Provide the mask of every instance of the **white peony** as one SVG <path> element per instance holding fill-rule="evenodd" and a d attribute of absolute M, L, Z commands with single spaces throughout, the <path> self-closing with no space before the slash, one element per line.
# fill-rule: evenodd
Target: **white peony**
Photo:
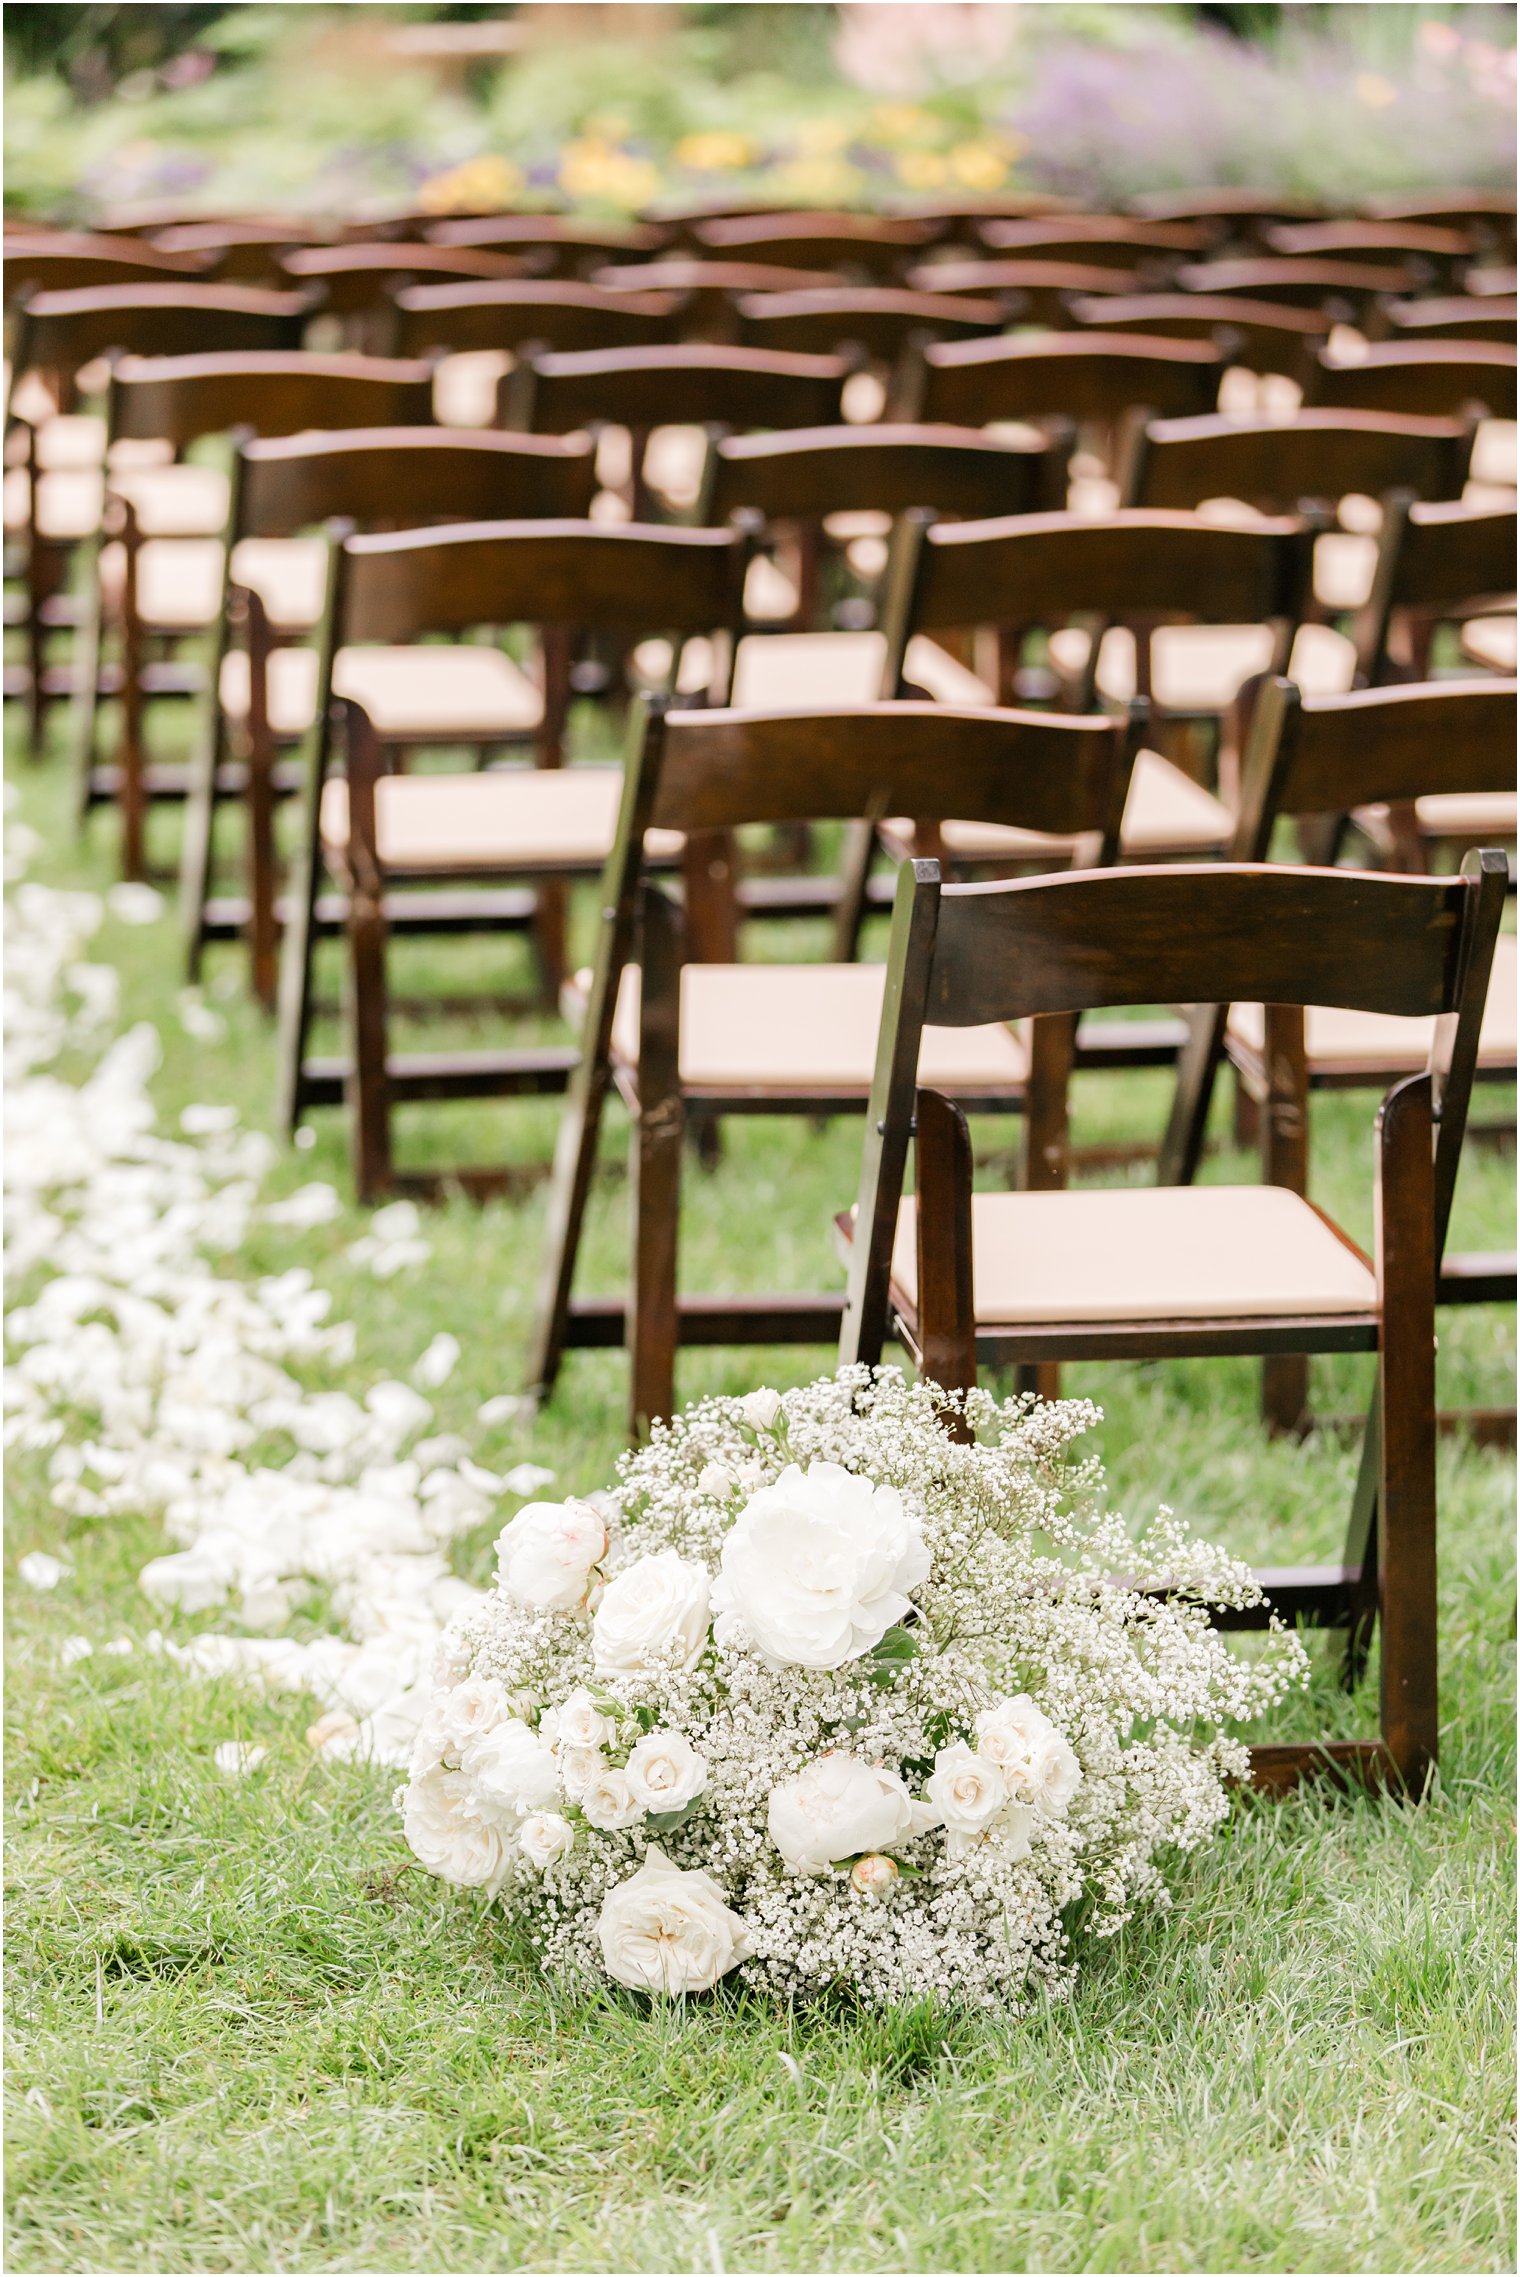
<path fill-rule="evenodd" d="M 640 1558 L 610 1580 L 592 1619 L 593 1663 L 598 1673 L 638 1673 L 663 1663 L 687 1669 L 695 1665 L 707 1640 L 711 1580 L 705 1567 L 669 1550 Z"/>
<path fill-rule="evenodd" d="M 598 1932 L 607 1974 L 626 1987 L 674 1996 L 707 1990 L 752 1951 L 746 1924 L 728 1906 L 719 1887 L 705 1871 L 676 1869 L 656 1846 L 651 1846 L 642 1867 L 629 1879 L 609 1890 L 600 1909 Z"/>
<path fill-rule="evenodd" d="M 625 1773 L 633 1796 L 647 1812 L 658 1813 L 681 1809 L 704 1791 L 708 1777 L 708 1764 L 681 1733 L 659 1728 L 640 1739 L 629 1755 Z"/>
<path fill-rule="evenodd" d="M 906 1787 L 896 1774 L 836 1749 L 815 1760 L 798 1777 L 772 1790 L 767 1813 L 768 1830 L 789 1866 L 802 1872 L 821 1873 L 837 1860 L 882 1850 L 910 1835 L 914 1808 Z"/>
<path fill-rule="evenodd" d="M 611 1718 L 597 1708 L 589 1692 L 582 1686 L 572 1692 L 558 1709 L 546 1711 L 539 1725 L 540 1732 L 558 1751 L 600 1749 L 613 1737 L 615 1727 Z"/>
<path fill-rule="evenodd" d="M 782 1408 L 781 1397 L 774 1389 L 763 1388 L 748 1395 L 739 1402 L 739 1411 L 743 1421 L 757 1432 L 766 1432 L 772 1429 Z"/>
<path fill-rule="evenodd" d="M 588 1823 L 602 1832 L 625 1831 L 643 1818 L 646 1806 L 634 1795 L 627 1773 L 619 1767 L 604 1765 L 587 1786 L 580 1797 L 580 1806 Z"/>
<path fill-rule="evenodd" d="M 470 1740 L 461 1754 L 461 1768 L 479 1806 L 508 1818 L 522 1817 L 545 1808 L 556 1800 L 559 1790 L 559 1768 L 550 1749 L 526 1723 L 510 1718 Z"/>
<path fill-rule="evenodd" d="M 1064 1816 L 1083 1775 L 1077 1758 L 1067 1739 L 1026 1694 L 1000 1701 L 977 1716 L 974 1726 L 979 1752 L 1000 1765 L 1010 1794 L 1019 1802 L 1033 1804 L 1052 1817 Z"/>
<path fill-rule="evenodd" d="M 713 1602 L 716 1613 L 741 1621 L 762 1657 L 774 1666 L 835 1668 L 870 1651 L 912 1608 L 907 1592 L 926 1580 L 930 1556 L 897 1491 L 827 1461 L 813 1461 L 805 1474 L 795 1463 L 751 1497 L 724 1542 Z"/>
<path fill-rule="evenodd" d="M 436 1726 L 441 1744 L 439 1752 L 459 1754 L 474 1739 L 493 1729 L 508 1717 L 510 1710 L 507 1692 L 495 1679 L 473 1675 L 455 1686 L 437 1703 Z"/>
<path fill-rule="evenodd" d="M 574 1832 L 568 1821 L 558 1812 L 535 1813 L 524 1819 L 519 1830 L 519 1840 L 522 1853 L 529 1865 L 541 1873 L 573 1847 Z"/>
<path fill-rule="evenodd" d="M 574 1612 L 585 1603 L 592 1571 L 607 1551 L 607 1534 L 603 1518 L 588 1502 L 568 1501 L 562 1504 L 535 1502 L 523 1506 L 503 1530 L 497 1542 L 499 1583 L 506 1596 L 527 1609 L 543 1612 Z"/>
<path fill-rule="evenodd" d="M 407 1840 L 424 1867 L 455 1885 L 492 1887 L 501 1881 L 510 1857 L 510 1840 L 496 1823 L 477 1814 L 468 1783 L 461 1773 L 438 1767 L 411 1782 L 402 1796 L 403 1824 Z"/>

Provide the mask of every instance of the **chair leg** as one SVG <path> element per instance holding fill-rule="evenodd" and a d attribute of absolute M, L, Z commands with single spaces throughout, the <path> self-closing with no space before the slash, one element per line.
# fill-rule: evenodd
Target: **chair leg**
<path fill-rule="evenodd" d="M 144 694 L 142 676 L 144 641 L 137 608 L 136 583 L 137 539 L 129 512 L 124 540 L 125 562 L 122 597 L 121 657 L 121 715 L 119 737 L 119 787 L 122 872 L 129 881 L 143 878 L 146 865 L 146 811 Z"/>
<path fill-rule="evenodd" d="M 248 883 L 250 976 L 254 996 L 265 1012 L 274 1010 L 278 985 L 279 943 L 275 907 L 279 866 L 275 841 L 274 750 L 267 732 L 251 734 L 248 745 L 247 830 L 246 862 Z"/>
<path fill-rule="evenodd" d="M 379 894 L 355 884 L 350 895 L 347 923 L 349 954 L 349 1026 L 352 1039 L 352 1060 L 347 1085 L 358 1199 L 367 1204 L 389 1189 L 392 1182 L 387 1064 L 386 929 Z"/>
<path fill-rule="evenodd" d="M 99 547 L 92 547 L 86 564 L 85 607 L 71 644 L 71 713 L 70 730 L 76 789 L 76 820 L 81 831 L 86 827 L 92 803 L 91 792 L 97 745 L 100 658 L 102 641 Z"/>
<path fill-rule="evenodd" d="M 577 1253 L 594 1171 L 602 1117 L 610 1081 L 610 1066 L 606 1049 L 593 1033 L 594 1005 L 589 1007 L 580 1060 L 558 1130 L 548 1206 L 544 1258 L 537 1294 L 527 1380 L 530 1397 L 545 1400 L 555 1385 L 564 1354 Z"/>
<path fill-rule="evenodd" d="M 1435 1249 L 1430 1080 L 1423 1076 L 1399 1086 L 1386 1101 L 1379 1120 L 1378 1263 L 1383 1328 L 1379 1388 L 1379 1519 L 1382 1629 L 1381 1712 L 1383 1739 L 1407 1791 L 1419 1796 L 1436 1764 L 1438 1744 L 1435 1355 Z"/>
<path fill-rule="evenodd" d="M 1024 1186 L 1029 1191 L 1057 1191 L 1068 1186 L 1070 1168 L 1069 1083 L 1074 1062 L 1077 1021 L 1075 1015 L 1047 1015 L 1032 1022 L 1030 1068 L 1025 1111 Z M 1059 1362 L 1037 1362 L 1016 1369 L 1016 1388 L 1050 1401 L 1060 1398 L 1061 1371 Z"/>
<path fill-rule="evenodd" d="M 674 1413 L 678 1312 L 677 1286 L 681 1168 L 685 1115 L 679 1079 L 680 934 L 677 913 L 660 889 L 646 886 L 643 903 L 638 1110 L 632 1129 L 630 1195 L 632 1266 L 627 1322 L 631 1367 L 629 1427 L 632 1439 L 646 1437 L 651 1423 Z"/>
<path fill-rule="evenodd" d="M 192 984 L 199 982 L 205 945 L 205 910 L 210 894 L 216 803 L 216 777 L 224 752 L 225 722 L 213 688 L 205 729 L 193 755 L 183 821 L 180 872 L 181 921 L 187 980 Z"/>
<path fill-rule="evenodd" d="M 974 1388 L 977 1376 L 971 1211 L 972 1149 L 965 1115 L 940 1093 L 920 1089 L 915 1096 L 915 1126 L 918 1325 L 922 1375 L 948 1392 Z M 964 1443 L 975 1436 L 963 1416 L 951 1414 L 944 1421 L 949 1436 Z"/>
<path fill-rule="evenodd" d="M 1263 1180 L 1306 1198 L 1308 1182 L 1307 1074 L 1302 1007 L 1268 1005 L 1264 1011 L 1267 1094 L 1261 1118 Z M 1309 1422 L 1309 1363 L 1307 1355 L 1296 1353 L 1267 1356 L 1262 1368 L 1262 1410 L 1264 1423 L 1271 1435 L 1300 1435 Z"/>

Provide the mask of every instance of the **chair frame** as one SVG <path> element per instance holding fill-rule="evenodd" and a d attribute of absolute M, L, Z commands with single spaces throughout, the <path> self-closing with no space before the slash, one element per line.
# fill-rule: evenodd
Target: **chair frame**
<path fill-rule="evenodd" d="M 630 1356 L 630 1435 L 674 1411 L 676 1353 L 681 1344 L 828 1343 L 839 1326 L 842 1299 L 831 1294 L 717 1298 L 677 1294 L 681 1144 L 689 1123 L 725 1114 L 834 1115 L 867 1111 L 866 1093 L 853 1087 L 685 1084 L 679 1070 L 681 966 L 699 952 L 690 921 L 692 879 L 727 861 L 732 831 L 747 823 L 815 821 L 887 810 L 904 799 L 936 816 L 950 811 L 1091 835 L 1100 861 L 1111 860 L 1144 717 L 1090 719 L 901 702 L 791 714 L 720 709 L 692 713 L 647 700 L 632 723 L 618 836 L 602 878 L 604 920 L 583 1019 L 581 1056 L 557 1149 L 529 1375 L 532 1397 L 548 1397 L 567 1348 L 626 1343 Z M 628 1299 L 573 1298 L 574 1271 L 604 1106 L 615 1083 L 632 1113 L 632 1271 Z M 1025 1082 L 967 1097 L 985 1110 L 1023 1110 L 1030 1179 L 1048 1176 L 1046 1118 L 1052 1078 L 1036 1048 Z M 687 911 L 645 873 L 643 836 L 657 826 L 686 833 Z M 633 961 L 642 969 L 637 1066 L 618 1064 L 612 1032 L 623 971 Z"/>
<path fill-rule="evenodd" d="M 899 878 L 884 1011 L 855 1218 L 839 1221 L 851 1251 L 840 1364 L 875 1364 L 891 1331 L 923 1372 L 952 1392 L 974 1384 L 978 1364 L 1321 1350 L 1375 1352 L 1378 1372 L 1342 1564 L 1259 1574 L 1277 1615 L 1347 1631 L 1346 1678 L 1354 1683 L 1381 1620 L 1380 1738 L 1371 1742 L 1282 1745 L 1252 1750 L 1252 1782 L 1277 1792 L 1320 1770 L 1351 1784 L 1421 1793 L 1438 1758 L 1434 1322 L 1436 1282 L 1470 1092 L 1483 999 L 1504 897 L 1503 857 L 1471 855 L 1460 879 L 1436 881 L 1240 865 L 1126 871 L 987 886 L 943 886 L 935 861 L 906 865 Z M 1063 1025 L 1096 1005 L 1189 998 L 1227 973 L 1231 995 L 1279 1003 L 1341 999 L 1366 1010 L 1443 1012 L 1430 1067 L 1393 1088 L 1377 1116 L 1377 1303 L 1342 1315 L 978 1326 L 973 1311 L 970 1140 L 961 1111 L 915 1080 L 923 1024 L 1026 1016 Z M 912 1308 L 891 1283 L 891 1258 L 909 1146 L 915 1137 L 920 1237 L 919 1300 Z M 1216 1615 L 1220 1626 L 1262 1626 L 1266 1609 Z"/>

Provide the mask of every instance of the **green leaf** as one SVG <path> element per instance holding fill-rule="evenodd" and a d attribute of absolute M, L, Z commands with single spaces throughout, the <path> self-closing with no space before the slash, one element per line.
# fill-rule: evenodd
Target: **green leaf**
<path fill-rule="evenodd" d="M 687 1821 L 699 1807 L 703 1798 L 699 1795 L 690 1802 L 678 1809 L 660 1813 L 647 1814 L 644 1823 L 646 1832 L 664 1834 L 675 1830 Z"/>

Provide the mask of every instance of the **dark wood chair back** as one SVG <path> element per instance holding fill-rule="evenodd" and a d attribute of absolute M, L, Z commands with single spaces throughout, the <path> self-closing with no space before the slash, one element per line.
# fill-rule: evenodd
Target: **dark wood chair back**
<path fill-rule="evenodd" d="M 205 256 L 173 253 L 126 238 L 78 232 L 51 231 L 5 237 L 4 294 L 8 308 L 26 291 L 57 291 L 156 279 L 188 280 L 206 275 L 207 263 Z"/>
<path fill-rule="evenodd" d="M 1130 510 L 1099 518 L 1061 512 L 938 525 L 920 513 L 905 515 L 896 528 L 885 583 L 883 625 L 888 651 L 885 686 L 898 686 L 912 635 L 987 625 L 1053 626 L 1079 616 L 1138 623 L 1169 619 L 1277 625 L 1279 659 L 1285 661 L 1310 588 L 1314 529 L 1296 518 L 1236 528 L 1185 514 Z"/>
<path fill-rule="evenodd" d="M 394 343 L 398 355 L 421 355 L 437 351 L 519 351 L 528 346 L 561 351 L 614 350 L 665 344 L 677 338 L 683 297 L 674 293 L 616 293 L 599 286 L 568 281 L 513 281 L 418 284 L 397 289 Z"/>
<path fill-rule="evenodd" d="M 1358 677 L 1373 685 L 1393 676 L 1389 661 L 1389 636 L 1395 614 L 1408 611 L 1422 623 L 1421 651 L 1428 645 L 1428 629 L 1436 623 L 1515 605 L 1517 520 L 1515 506 L 1495 509 L 1467 507 L 1462 501 L 1422 503 L 1399 491 L 1386 499 L 1371 592 L 1355 626 Z"/>
<path fill-rule="evenodd" d="M 1025 513 L 1049 503 L 1062 487 L 1065 472 L 1059 453 L 988 438 L 979 430 L 944 426 L 893 424 L 802 429 L 783 434 L 721 439 L 711 448 L 698 518 L 715 527 L 746 510 L 769 522 L 818 522 L 832 513 L 869 511 L 899 514 L 917 505 L 951 517 Z"/>
<path fill-rule="evenodd" d="M 1056 218 L 995 219 L 982 224 L 977 233 L 982 243 L 993 253 L 1023 259 L 1066 259 L 1104 268 L 1163 271 L 1206 250 L 1207 235 L 1196 223 L 1137 220 L 1123 215 L 1070 215 Z"/>
<path fill-rule="evenodd" d="M 1160 223 L 1196 223 L 1210 247 L 1232 243 L 1259 246 L 1263 230 L 1276 224 L 1308 221 L 1319 217 L 1324 209 L 1314 200 L 1266 191 L 1221 188 L 1192 192 L 1149 192 L 1130 200 L 1131 209 L 1139 218 Z"/>
<path fill-rule="evenodd" d="M 669 243 L 669 230 L 649 222 L 539 213 L 515 213 L 447 218 L 434 223 L 423 232 L 425 241 L 434 245 L 498 251 L 520 255 L 532 263 L 536 272 L 545 276 L 573 274 L 588 263 L 602 263 L 620 257 L 649 257 Z"/>
<path fill-rule="evenodd" d="M 909 343 L 971 338 L 1001 331 L 1005 318 L 998 302 L 891 287 L 842 287 L 746 296 L 738 302 L 739 336 L 744 345 L 796 353 L 840 355 L 851 361 L 895 362 Z"/>
<path fill-rule="evenodd" d="M 587 438 L 556 438 L 461 432 L 440 428 L 376 427 L 251 440 L 239 450 L 234 481 L 234 530 L 238 536 L 285 537 L 340 519 L 366 529 L 419 527 L 430 522 L 586 518 L 596 490 L 594 449 Z"/>
<path fill-rule="evenodd" d="M 525 262 L 520 256 L 482 250 L 385 241 L 301 248 L 280 256 L 280 268 L 297 284 L 322 286 L 327 311 L 345 318 L 385 310 L 396 287 L 429 279 L 507 279 L 525 274 Z"/>
<path fill-rule="evenodd" d="M 1107 331 L 1101 334 L 1003 339 L 932 345 L 923 351 L 918 402 L 904 402 L 904 411 L 923 419 L 974 427 L 1000 421 L 1057 419 L 1113 425 L 1139 406 L 1160 417 L 1205 411 L 1215 404 L 1225 362 L 1212 342 L 1152 339 Z"/>
<path fill-rule="evenodd" d="M 861 213 L 776 213 L 701 222 L 691 231 L 693 242 L 708 254 L 727 260 L 753 260 L 784 267 L 864 271 L 873 276 L 892 276 L 942 235 L 942 225 L 932 220 Z"/>
<path fill-rule="evenodd" d="M 1519 303 L 1514 298 L 1465 296 L 1384 303 L 1377 312 L 1374 330 L 1380 335 L 1412 342 L 1424 340 L 1490 340 L 1504 344 L 1514 344 Z"/>
<path fill-rule="evenodd" d="M 199 255 L 205 259 L 208 273 L 223 281 L 268 284 L 286 282 L 280 266 L 282 256 L 321 242 L 325 233 L 300 222 L 207 220 L 179 224 L 157 232 L 151 240 L 158 248 L 172 252 Z"/>
<path fill-rule="evenodd" d="M 1311 372 L 1314 352 L 1328 337 L 1332 321 L 1321 311 L 1222 296 L 1181 293 L 1150 293 L 1074 297 L 1069 304 L 1070 319 L 1079 327 L 1212 342 L 1227 363 L 1257 372 L 1282 373 L 1304 386 Z"/>
<path fill-rule="evenodd" d="M 1176 282 L 1185 290 L 1315 307 L 1354 314 L 1381 296 L 1414 293 L 1424 282 L 1419 272 L 1407 263 L 1358 261 L 1274 255 L 1255 258 L 1230 258 L 1186 264 L 1177 271 Z"/>
<path fill-rule="evenodd" d="M 1135 281 L 1131 271 L 1082 261 L 983 257 L 972 259 L 942 258 L 907 271 L 906 282 L 913 289 L 942 297 L 965 296 L 998 301 L 1006 323 L 1060 330 L 1069 325 L 1068 304 L 1074 295 L 1132 294 Z"/>
<path fill-rule="evenodd" d="M 1322 219 L 1267 228 L 1263 239 L 1270 253 L 1289 258 L 1323 258 L 1355 261 L 1392 259 L 1426 269 L 1427 273 L 1444 274 L 1473 255 L 1471 236 L 1464 229 L 1402 219 L 1348 219 Z"/>
<path fill-rule="evenodd" d="M 1401 341 L 1371 345 L 1355 360 L 1342 361 L 1328 350 L 1320 351 L 1307 393 L 1310 401 L 1326 408 L 1352 407 L 1399 416 L 1458 418 L 1473 410 L 1496 418 L 1515 419 L 1517 351 L 1513 343 L 1460 340 L 1417 342 Z"/>
<path fill-rule="evenodd" d="M 1400 488 L 1424 499 L 1459 498 L 1466 480 L 1472 445 L 1472 427 L 1456 421 L 1389 417 L 1373 412 L 1311 409 L 1289 421 L 1206 417 L 1151 421 L 1130 433 L 1123 487 L 1131 505 L 1190 510 L 1209 498 L 1235 498 L 1266 512 L 1292 511 L 1308 500 L 1332 501 L 1356 492 L 1378 497 Z"/>
<path fill-rule="evenodd" d="M 608 423 L 638 430 L 673 424 L 710 425 L 733 429 L 783 429 L 824 425 L 837 420 L 847 366 L 837 358 L 690 344 L 669 347 L 543 355 L 517 365 L 505 390 L 508 426 L 555 434 Z"/>
<path fill-rule="evenodd" d="M 537 522 L 523 520 L 472 524 L 445 529 L 347 538 L 342 547 L 337 636 L 341 642 L 410 642 L 427 633 L 459 633 L 473 626 L 527 623 L 689 636 L 737 628 L 742 622 L 743 573 L 748 549 L 738 533 L 570 520 Z"/>
<path fill-rule="evenodd" d="M 432 375 L 430 366 L 413 361 L 272 351 L 245 355 L 218 354 L 125 358 L 114 368 L 109 413 L 113 436 L 163 438 L 180 447 L 204 436 L 245 427 L 257 435 L 289 434 L 317 427 L 419 426 L 432 424 Z"/>
<path fill-rule="evenodd" d="M 102 355 L 236 354 L 297 348 L 308 311 L 306 296 L 295 292 L 274 292 L 238 285 L 137 282 L 32 294 L 18 313 L 14 357 L 15 371 L 35 369 L 72 375 Z"/>
<path fill-rule="evenodd" d="M 1390 222 L 1430 224 L 1465 231 L 1483 245 L 1506 250 L 1509 258 L 1513 259 L 1516 229 L 1516 199 L 1513 191 L 1480 191 L 1457 189 L 1443 193 L 1426 191 L 1383 195 L 1368 201 L 1364 210 L 1370 218 Z"/>
<path fill-rule="evenodd" d="M 965 1026 L 1157 1003 L 1260 1002 L 1437 1018 L 1430 1068 L 1441 1113 L 1434 1168 L 1438 1257 L 1460 1155 L 1488 975 L 1504 897 L 1504 857 L 1477 854 L 1451 879 L 1236 864 L 1113 869 L 989 884 L 943 885 L 935 861 L 905 863 L 899 875 L 875 1078 L 870 1103 L 840 1357 L 875 1359 L 886 1333 L 889 1271 L 910 1136 L 922 1026 Z"/>

